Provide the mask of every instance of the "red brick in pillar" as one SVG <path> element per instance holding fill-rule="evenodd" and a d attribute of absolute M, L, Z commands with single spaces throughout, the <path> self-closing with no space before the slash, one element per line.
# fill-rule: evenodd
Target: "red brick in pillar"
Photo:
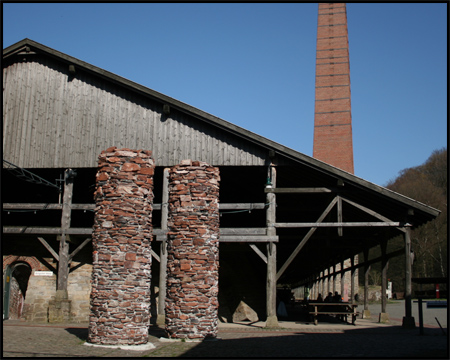
<path fill-rule="evenodd" d="M 354 174 L 352 136 L 352 125 L 350 93 L 350 76 L 346 3 L 319 3 L 316 60 L 315 112 L 313 157 L 346 171 Z"/>
<path fill-rule="evenodd" d="M 95 344 L 112 345 L 137 345 L 147 343 L 150 312 L 151 251 L 153 186 L 154 163 L 150 151 L 119 149 L 112 147 L 100 153 L 95 196 L 96 204 L 93 238 L 93 262 L 92 285 L 90 304 L 89 333 L 88 341 Z"/>
<path fill-rule="evenodd" d="M 218 280 L 219 258 L 219 169 L 202 162 L 186 160 L 171 169 L 169 179 L 168 261 L 166 309 L 166 331 L 169 338 L 197 338 L 216 337 L 218 328 Z"/>

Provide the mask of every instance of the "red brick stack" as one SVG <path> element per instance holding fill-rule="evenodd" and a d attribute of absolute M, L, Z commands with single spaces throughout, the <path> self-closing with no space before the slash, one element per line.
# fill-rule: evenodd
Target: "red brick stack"
<path fill-rule="evenodd" d="M 217 337 L 218 321 L 218 280 L 219 258 L 219 170 L 203 162 L 184 160 L 181 164 L 172 168 L 169 175 L 169 188 L 168 255 L 166 313 L 166 331 L 169 338 L 186 338 L 190 339 L 212 337 Z"/>
<path fill-rule="evenodd" d="M 88 341 L 95 344 L 112 345 L 120 344 L 131 345 L 144 344 L 148 342 L 148 330 L 150 314 L 151 251 L 153 186 L 154 163 L 150 151 L 111 148 L 100 153 L 95 196 L 96 204 L 93 238 L 93 268 Z"/>
<path fill-rule="evenodd" d="M 316 66 L 315 115 L 313 157 L 351 173 L 354 173 L 352 135 L 350 77 L 347 20 L 345 3 L 319 3 L 318 21 Z"/>

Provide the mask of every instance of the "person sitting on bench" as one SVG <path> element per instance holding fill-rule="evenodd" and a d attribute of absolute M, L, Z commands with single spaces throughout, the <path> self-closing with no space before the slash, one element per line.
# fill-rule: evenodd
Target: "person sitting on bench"
<path fill-rule="evenodd" d="M 329 292 L 324 301 L 325 302 L 333 302 L 333 296 L 331 292 Z"/>
<path fill-rule="evenodd" d="M 342 302 L 342 298 L 340 294 L 336 291 L 335 294 L 332 299 L 332 302 Z"/>

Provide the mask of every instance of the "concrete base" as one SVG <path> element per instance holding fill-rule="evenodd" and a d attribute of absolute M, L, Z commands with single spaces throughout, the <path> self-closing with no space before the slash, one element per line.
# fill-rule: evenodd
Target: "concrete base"
<path fill-rule="evenodd" d="M 371 319 L 371 314 L 370 310 L 364 310 L 362 314 L 362 318 L 365 319 Z"/>
<path fill-rule="evenodd" d="M 414 317 L 403 317 L 402 326 L 404 328 L 414 328 L 416 327 Z"/>
<path fill-rule="evenodd" d="M 390 321 L 389 314 L 387 313 L 380 313 L 379 316 L 379 323 L 389 323 Z"/>
<path fill-rule="evenodd" d="M 110 348 L 116 349 L 118 348 L 123 350 L 127 350 L 142 351 L 154 349 L 157 346 L 153 345 L 155 344 L 149 343 L 138 345 L 120 345 L 122 344 L 114 345 L 109 345 L 93 344 L 85 341 L 84 345 L 89 346 L 97 347 Z"/>
<path fill-rule="evenodd" d="M 277 328 L 279 327 L 278 318 L 275 316 L 271 316 L 267 318 L 265 327 L 268 328 Z"/>
<path fill-rule="evenodd" d="M 71 322 L 71 300 L 68 300 L 68 295 L 67 290 L 56 290 L 55 300 L 50 300 L 48 310 L 48 323 L 54 323 Z"/>
<path fill-rule="evenodd" d="M 159 314 L 157 315 L 156 324 L 159 325 L 165 325 L 165 315 L 161 315 Z"/>

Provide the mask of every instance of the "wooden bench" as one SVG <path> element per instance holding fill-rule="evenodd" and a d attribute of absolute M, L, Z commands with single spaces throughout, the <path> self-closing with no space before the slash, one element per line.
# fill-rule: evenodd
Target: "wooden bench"
<path fill-rule="evenodd" d="M 348 303 L 344 303 L 308 303 L 308 309 L 309 315 L 313 316 L 314 324 L 317 325 L 318 323 L 318 315 L 328 315 L 343 316 L 345 322 L 348 322 L 348 316 L 351 315 L 352 319 L 352 324 L 355 325 L 356 317 L 360 314 L 356 310 L 357 304 Z"/>

